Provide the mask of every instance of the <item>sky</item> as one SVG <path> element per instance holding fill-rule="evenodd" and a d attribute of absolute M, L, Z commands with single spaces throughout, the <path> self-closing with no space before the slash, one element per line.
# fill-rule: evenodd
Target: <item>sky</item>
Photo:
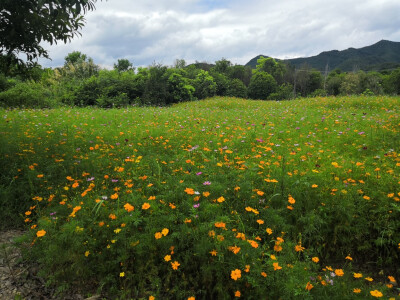
<path fill-rule="evenodd" d="M 177 59 L 184 59 L 188 65 L 196 61 L 212 63 L 223 58 L 230 60 L 234 64 L 245 64 L 252 58 L 260 54 L 280 59 L 313 56 L 323 51 L 342 50 L 352 47 L 359 48 L 371 45 L 383 39 L 400 42 L 400 0 L 243 0 L 105 0 L 96 2 L 96 10 L 86 13 L 86 24 L 80 31 L 82 35 L 75 38 L 69 43 L 60 42 L 56 45 L 41 44 L 49 53 L 52 60 L 40 59 L 39 63 L 45 67 L 55 67 L 63 65 L 65 56 L 70 52 L 79 51 L 92 58 L 95 63 L 105 68 L 111 68 L 118 59 L 128 59 L 137 67 L 159 63 L 169 66 Z"/>

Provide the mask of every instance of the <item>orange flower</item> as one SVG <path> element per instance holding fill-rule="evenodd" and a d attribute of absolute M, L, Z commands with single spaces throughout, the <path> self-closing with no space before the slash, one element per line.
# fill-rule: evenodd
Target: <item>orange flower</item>
<path fill-rule="evenodd" d="M 305 289 L 309 291 L 314 287 L 310 282 L 307 282 Z"/>
<path fill-rule="evenodd" d="M 336 275 L 340 277 L 344 275 L 344 273 L 342 269 L 335 269 L 335 271 L 334 271 Z"/>
<path fill-rule="evenodd" d="M 233 246 L 230 246 L 228 249 L 235 254 L 237 254 L 240 250 L 242 248 L 235 246 L 237 245 Z"/>
<path fill-rule="evenodd" d="M 119 194 L 116 193 L 112 194 L 110 198 L 114 200 L 117 199 L 118 199 L 118 195 Z"/>
<path fill-rule="evenodd" d="M 163 228 L 161 232 L 162 235 L 165 236 L 169 233 L 169 229 L 167 228 Z"/>
<path fill-rule="evenodd" d="M 259 220 L 258 218 L 257 223 L 260 225 L 264 224 L 264 221 L 260 219 Z"/>
<path fill-rule="evenodd" d="M 221 203 L 225 201 L 225 198 L 222 196 L 218 198 L 217 201 L 217 202 Z"/>
<path fill-rule="evenodd" d="M 44 230 L 39 230 L 36 234 L 37 237 L 43 237 L 46 233 L 46 231 Z"/>
<path fill-rule="evenodd" d="M 357 293 L 355 294 L 361 293 L 361 289 L 357 288 L 354 288 L 353 291 L 353 293 Z"/>
<path fill-rule="evenodd" d="M 203 192 L 203 196 L 206 197 L 207 197 L 211 194 L 208 192 Z"/>
<path fill-rule="evenodd" d="M 217 222 L 213 225 L 216 225 L 214 226 L 218 228 L 222 228 L 226 229 L 225 225 L 226 226 L 227 225 L 223 222 Z"/>
<path fill-rule="evenodd" d="M 312 260 L 314 263 L 318 263 L 319 262 L 319 258 L 317 257 L 313 257 Z"/>
<path fill-rule="evenodd" d="M 234 297 L 239 297 L 237 298 L 241 297 L 241 295 L 240 291 L 237 290 L 234 295 L 236 296 Z"/>
<path fill-rule="evenodd" d="M 257 190 L 257 195 L 262 196 L 264 195 L 264 192 L 259 190 L 258 192 Z"/>
<path fill-rule="evenodd" d="M 278 265 L 280 264 L 278 262 L 274 262 L 276 263 L 273 263 L 274 271 L 282 269 L 282 267 Z"/>
<path fill-rule="evenodd" d="M 268 235 L 271 235 L 273 232 L 271 228 L 267 228 L 266 231 Z"/>
<path fill-rule="evenodd" d="M 362 273 L 353 273 L 354 278 L 362 278 L 363 277 Z"/>
<path fill-rule="evenodd" d="M 124 209 L 128 212 L 130 212 L 134 210 L 134 206 L 130 205 L 132 204 L 127 203 L 124 205 Z"/>
<path fill-rule="evenodd" d="M 252 240 L 247 240 L 253 248 L 258 248 L 258 246 L 259 246 L 257 242 Z"/>
<path fill-rule="evenodd" d="M 302 252 L 305 248 L 300 245 L 302 244 L 299 244 L 295 246 L 295 251 L 298 252 Z"/>
<path fill-rule="evenodd" d="M 110 214 L 109 217 L 110 219 L 115 220 L 117 218 L 115 214 Z"/>
<path fill-rule="evenodd" d="M 261 272 L 261 274 L 263 277 L 267 277 L 267 273 L 265 272 Z"/>
<path fill-rule="evenodd" d="M 236 281 L 237 279 L 241 278 L 241 270 L 237 269 L 236 269 L 232 271 L 231 272 L 231 278 Z"/>
<path fill-rule="evenodd" d="M 74 207 L 72 213 L 68 216 L 72 217 L 75 217 L 76 212 L 80 210 L 81 208 L 81 206 L 78 206 Z"/>
<path fill-rule="evenodd" d="M 250 265 L 246 265 L 244 270 L 247 274 L 250 270 Z"/>
<path fill-rule="evenodd" d="M 142 209 L 145 210 L 149 209 L 150 208 L 150 204 L 149 203 L 145 203 L 142 205 Z"/>
<path fill-rule="evenodd" d="M 180 265 L 180 263 L 176 261 L 172 262 L 171 261 L 171 265 L 173 269 L 173 270 L 177 270 Z"/>
<path fill-rule="evenodd" d="M 216 256 L 218 252 L 215 250 L 213 250 L 209 252 L 212 256 Z"/>
<path fill-rule="evenodd" d="M 372 290 L 374 291 L 370 291 L 370 294 L 374 297 L 383 297 L 383 294 L 381 292 L 377 290 Z"/>
<path fill-rule="evenodd" d="M 236 238 L 240 239 L 245 240 L 245 234 L 243 233 L 238 232 L 236 236 Z"/>
<path fill-rule="evenodd" d="M 160 232 L 156 232 L 155 234 L 155 238 L 158 239 L 160 239 L 162 237 L 162 233 Z"/>
<path fill-rule="evenodd" d="M 295 202 L 296 202 L 294 198 L 289 194 L 288 198 L 288 202 L 291 204 L 295 204 Z"/>
<path fill-rule="evenodd" d="M 191 188 L 187 188 L 184 190 L 187 194 L 192 195 L 195 193 L 193 189 Z"/>

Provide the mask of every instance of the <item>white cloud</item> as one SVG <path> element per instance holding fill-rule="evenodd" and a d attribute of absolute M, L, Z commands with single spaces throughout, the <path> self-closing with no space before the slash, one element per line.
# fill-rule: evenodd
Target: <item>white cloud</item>
<path fill-rule="evenodd" d="M 400 41 L 400 2 L 396 0 L 329 0 L 325 1 L 315 0 L 299 0 L 273 1 L 249 0 L 245 2 L 237 0 L 142 0 L 138 1 L 120 0 L 111 0 L 96 3 L 96 11 L 88 12 L 86 25 L 82 31 L 82 37 L 74 39 L 70 44 L 59 44 L 55 46 L 45 45 L 54 61 L 40 60 L 43 66 L 55 66 L 62 65 L 66 55 L 75 50 L 80 51 L 93 58 L 96 63 L 105 66 L 110 66 L 120 58 L 128 58 L 136 65 L 149 65 L 154 61 L 169 65 L 177 58 L 184 58 L 187 62 L 200 61 L 213 62 L 224 57 L 235 63 L 243 64 L 256 55 L 261 54 L 279 58 L 286 58 L 316 55 L 320 52 L 335 49 L 341 50 L 351 47 L 363 47 L 384 39 Z"/>

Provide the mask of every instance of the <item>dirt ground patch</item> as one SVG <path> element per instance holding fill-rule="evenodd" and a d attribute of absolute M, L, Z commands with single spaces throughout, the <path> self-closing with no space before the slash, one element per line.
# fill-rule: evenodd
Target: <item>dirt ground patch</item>
<path fill-rule="evenodd" d="M 18 230 L 9 230 L 5 231 L 0 231 L 0 300 L 14 300 L 18 299 L 33 300 L 39 299 L 48 300 L 58 299 L 71 300 L 80 300 L 85 298 L 78 294 L 74 293 L 70 295 L 65 295 L 61 298 L 58 296 L 54 296 L 55 292 L 54 290 L 46 286 L 44 280 L 36 275 L 39 271 L 38 266 L 30 264 L 23 260 L 20 250 L 15 243 L 15 239 L 23 235 L 25 232 Z M 100 298 L 98 295 L 87 299 L 95 300 Z"/>

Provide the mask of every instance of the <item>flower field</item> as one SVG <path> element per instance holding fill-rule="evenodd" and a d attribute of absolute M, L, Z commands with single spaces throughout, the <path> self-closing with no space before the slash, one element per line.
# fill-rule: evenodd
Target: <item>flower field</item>
<path fill-rule="evenodd" d="M 40 263 L 42 276 L 61 293 L 72 287 L 87 294 L 102 293 L 106 298 L 135 299 L 352 299 L 395 298 L 399 296 L 400 256 L 400 97 L 340 97 L 304 99 L 278 102 L 254 101 L 232 98 L 216 98 L 164 107 L 116 109 L 65 108 L 50 110 L 0 110 L 1 200 L 2 220 L 23 221 L 30 230 L 21 242 L 27 260 Z"/>

